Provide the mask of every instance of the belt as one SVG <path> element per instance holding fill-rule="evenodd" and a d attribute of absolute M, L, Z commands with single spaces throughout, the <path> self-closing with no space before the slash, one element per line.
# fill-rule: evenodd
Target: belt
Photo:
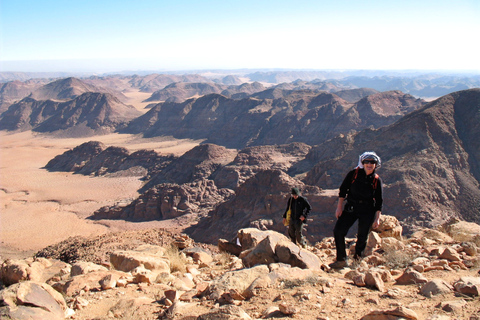
<path fill-rule="evenodd" d="M 373 201 L 371 200 L 357 200 L 347 199 L 347 203 L 348 202 L 352 204 L 366 204 L 373 205 Z"/>

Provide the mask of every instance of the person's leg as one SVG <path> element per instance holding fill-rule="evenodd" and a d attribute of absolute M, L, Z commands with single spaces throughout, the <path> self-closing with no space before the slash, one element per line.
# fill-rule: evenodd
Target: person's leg
<path fill-rule="evenodd" d="M 303 235 L 303 222 L 300 220 L 296 221 L 295 222 L 295 238 L 297 242 L 297 244 L 303 247 L 304 247 L 306 243 L 304 238 Z"/>
<path fill-rule="evenodd" d="M 357 219 L 356 215 L 352 213 L 344 211 L 337 221 L 334 230 L 334 236 L 336 248 L 337 255 L 336 257 L 337 261 L 345 261 L 347 257 L 346 251 L 345 238 L 349 230 Z"/>
<path fill-rule="evenodd" d="M 358 230 L 357 237 L 357 241 L 355 247 L 355 254 L 358 258 L 362 257 L 364 251 L 366 247 L 367 242 L 369 233 L 375 217 L 371 212 L 365 212 L 359 215 Z"/>
<path fill-rule="evenodd" d="M 288 228 L 288 235 L 292 242 L 295 243 L 296 243 L 296 232 L 295 223 L 292 221 L 291 221 Z"/>

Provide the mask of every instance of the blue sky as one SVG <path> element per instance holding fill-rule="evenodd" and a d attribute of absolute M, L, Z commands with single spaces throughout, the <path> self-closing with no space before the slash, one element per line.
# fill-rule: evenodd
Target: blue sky
<path fill-rule="evenodd" d="M 265 1 L 259 0 L 197 0 L 131 0 L 40 0 L 0 0 L 0 71 L 81 71 L 104 72 L 128 70 L 163 70 L 261 68 L 318 69 L 459 70 L 480 71 L 480 0 L 389 0 L 328 0 Z"/>

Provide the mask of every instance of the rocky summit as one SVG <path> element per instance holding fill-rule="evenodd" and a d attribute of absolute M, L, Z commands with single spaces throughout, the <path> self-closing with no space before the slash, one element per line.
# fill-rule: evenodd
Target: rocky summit
<path fill-rule="evenodd" d="M 331 269 L 330 264 L 334 259 L 335 251 L 332 238 L 328 237 L 305 249 L 298 247 L 282 234 L 274 231 L 248 228 L 238 230 L 235 243 L 219 238 L 217 246 L 197 243 L 184 234 L 174 234 L 164 230 L 151 230 L 118 232 L 91 238 L 76 237 L 48 247 L 36 253 L 34 257 L 23 260 L 5 259 L 1 264 L 0 316 L 6 319 L 200 319 L 238 319 L 301 318 L 306 320 L 323 319 L 425 319 L 480 319 L 480 248 L 480 225 L 466 227 L 463 222 L 453 221 L 439 229 L 425 229 L 405 238 L 400 231 L 391 229 L 396 219 L 391 216 L 383 216 L 380 226 L 370 234 L 365 257 L 357 261 L 351 261 L 342 269 Z M 347 239 L 349 253 L 354 251 L 354 239 Z M 462 233 L 461 240 L 455 240 Z"/>

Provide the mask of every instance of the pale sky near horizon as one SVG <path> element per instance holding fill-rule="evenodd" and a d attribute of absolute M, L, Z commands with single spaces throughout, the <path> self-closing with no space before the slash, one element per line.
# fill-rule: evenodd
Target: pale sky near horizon
<path fill-rule="evenodd" d="M 265 1 L 259 0 L 168 0 L 82 0 L 0 0 L 0 71 L 76 71 L 105 72 L 131 70 L 161 70 L 267 68 L 308 69 L 468 70 L 480 72 L 480 0 L 328 0 Z"/>

